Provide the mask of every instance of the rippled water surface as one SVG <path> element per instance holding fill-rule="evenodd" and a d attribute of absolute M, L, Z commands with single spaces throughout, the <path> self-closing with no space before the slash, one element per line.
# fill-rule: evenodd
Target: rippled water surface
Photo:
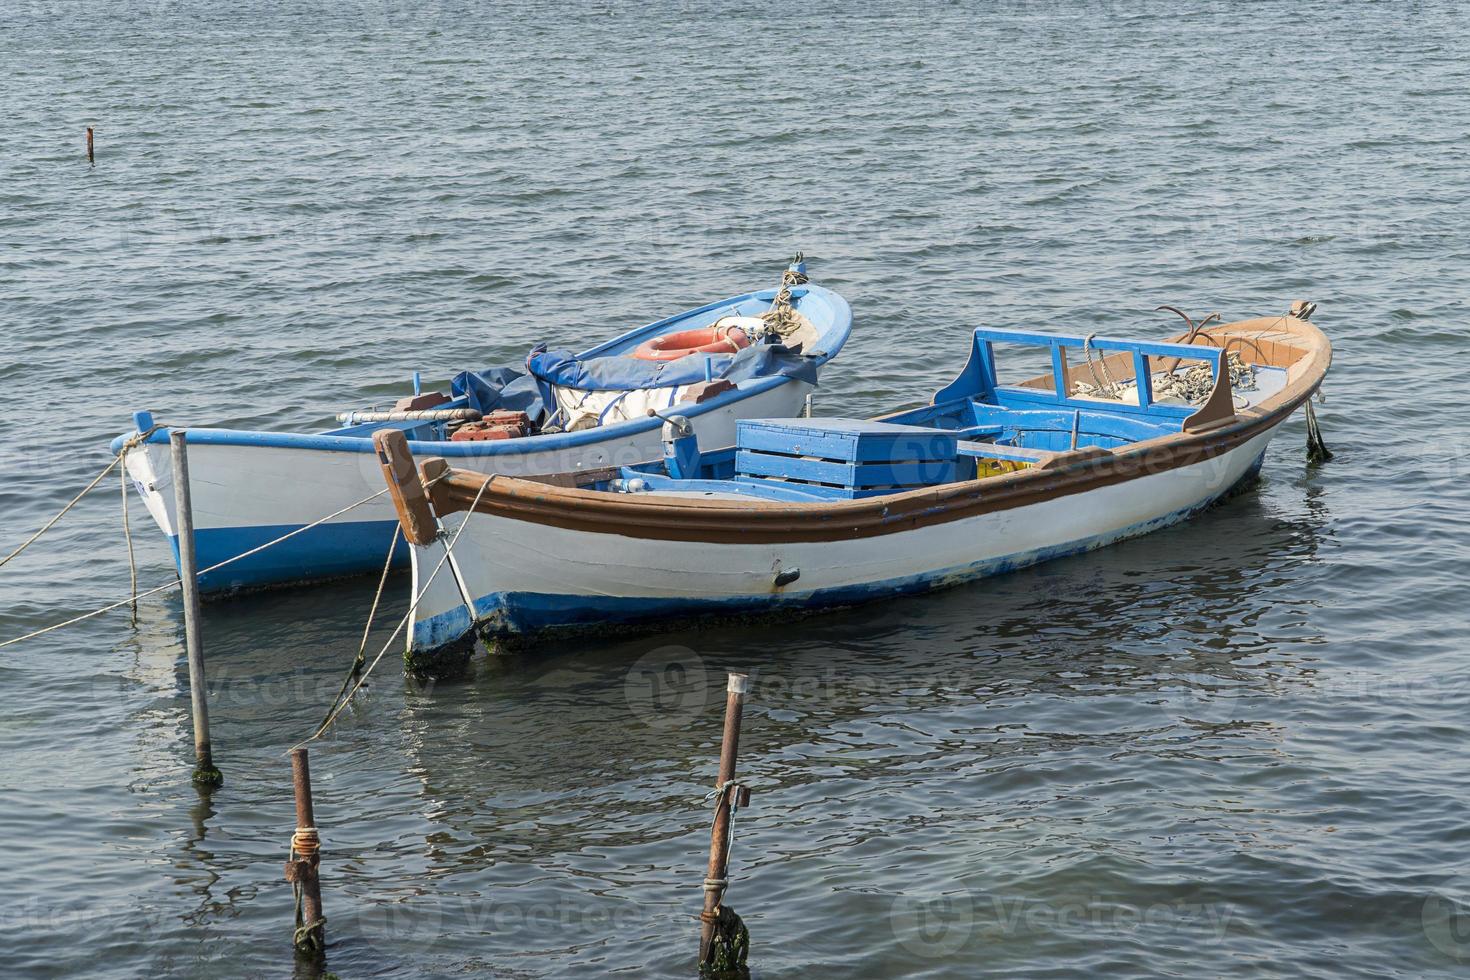
<path fill-rule="evenodd" d="M 739 819 L 730 902 L 749 922 L 759 976 L 1457 975 L 1470 959 L 1470 804 L 1465 394 L 1470 21 L 1456 6 L 1420 3 L 786 5 L 511 5 L 19 0 L 0 6 L 1 551 L 41 524 L 106 462 L 106 443 L 143 407 L 170 423 L 315 428 L 335 412 L 401 393 L 414 370 L 433 380 L 516 357 L 538 339 L 572 345 L 770 281 L 797 247 L 859 315 L 853 342 L 823 377 L 819 411 L 855 415 L 922 400 L 956 371 L 969 327 L 984 324 L 1158 336 L 1176 327 L 1159 303 L 1244 318 L 1312 298 L 1337 351 L 1320 416 L 1336 461 L 1308 469 L 1300 419 L 1274 445 L 1258 487 L 1178 529 L 971 587 L 790 623 L 568 645 L 479 662 L 468 683 L 413 686 L 389 654 L 365 697 L 313 751 L 332 970 L 343 977 L 691 975 L 725 669 L 755 675 L 741 760 L 756 797 Z M 107 616 L 4 649 L 0 667 L 0 969 L 6 976 L 312 976 L 290 953 L 291 906 L 281 867 L 293 821 L 285 749 L 314 725 L 356 649 L 374 585 L 362 580 L 206 607 L 211 709 L 224 787 L 206 799 L 193 789 L 180 601 L 171 595 Z M 7 638 L 91 608 L 128 590 L 116 481 L 110 480 L 31 551 L 0 570 L 0 632 Z M 143 583 L 170 577 L 164 541 L 133 506 Z M 84 160 L 84 126 L 97 128 L 96 167 Z M 388 592 L 395 619 L 409 586 L 397 577 Z"/>

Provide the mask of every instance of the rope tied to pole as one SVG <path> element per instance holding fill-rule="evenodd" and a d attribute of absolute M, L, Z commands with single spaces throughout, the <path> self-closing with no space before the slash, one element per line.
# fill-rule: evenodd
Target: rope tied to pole
<path fill-rule="evenodd" d="M 735 837 L 735 818 L 743 802 L 748 803 L 750 788 L 737 780 L 730 780 L 718 786 L 704 797 L 706 802 L 713 800 L 715 813 L 710 828 L 714 831 L 721 805 L 728 803 L 729 810 L 724 876 L 703 878 L 702 890 L 715 896 L 714 909 L 700 912 L 700 922 L 713 926 L 713 944 L 709 960 L 702 965 L 702 972 L 710 976 L 745 975 L 750 943 L 748 929 L 739 914 L 723 903 L 723 896 L 729 884 L 728 861 Z"/>
<path fill-rule="evenodd" d="M 77 494 L 54 516 L 17 548 L 0 560 L 0 568 L 21 554 L 52 527 L 106 477 L 119 462 L 123 460 L 127 453 L 141 444 L 162 426 L 154 425 L 145 432 L 136 434 L 127 440 L 99 474 Z M 124 470 L 124 490 L 126 486 L 126 475 Z M 126 495 L 124 491 L 124 505 L 126 511 Z"/>
<path fill-rule="evenodd" d="M 359 647 L 349 672 L 344 678 L 342 683 L 318 730 L 323 731 L 341 705 L 350 685 L 361 678 L 366 660 L 365 652 L 371 631 L 392 565 L 392 559 L 402 534 L 401 524 L 395 523 L 394 536 L 389 546 L 378 585 L 363 632 Z"/>
<path fill-rule="evenodd" d="M 390 489 L 387 487 L 311 523 L 295 529 L 267 542 L 201 570 L 197 574 L 201 576 L 256 554 L 284 541 L 314 528 L 388 493 Z M 58 629 L 92 618 L 133 602 L 182 587 L 181 579 L 175 580 L 134 596 L 106 604 L 99 608 L 72 618 L 0 643 L 1 648 L 35 638 Z"/>
<path fill-rule="evenodd" d="M 320 838 L 316 827 L 297 827 L 294 832 L 290 844 L 291 854 L 308 860 L 313 856 L 319 856 L 320 846 Z"/>
<path fill-rule="evenodd" d="M 286 876 L 292 885 L 294 904 L 294 920 L 293 945 L 299 950 L 319 950 L 327 917 L 321 916 L 310 922 L 306 921 L 305 910 L 305 883 L 308 876 L 315 877 L 320 861 L 320 839 L 316 827 L 298 827 L 293 833 L 288 850 Z"/>
<path fill-rule="evenodd" d="M 360 677 L 343 696 L 339 695 L 337 701 L 317 728 L 294 748 L 299 748 L 316 739 L 326 732 L 367 681 L 368 677 L 412 618 L 418 605 L 441 570 L 452 555 L 452 548 L 465 528 L 484 494 L 494 480 L 496 475 L 492 473 L 481 486 L 472 502 L 464 520 L 450 537 L 441 537 L 445 552 L 427 578 L 422 589 L 412 597 L 409 608 L 383 646 L 366 668 L 361 670 L 355 662 L 349 680 L 360 673 Z M 439 481 L 434 479 L 430 485 Z"/>

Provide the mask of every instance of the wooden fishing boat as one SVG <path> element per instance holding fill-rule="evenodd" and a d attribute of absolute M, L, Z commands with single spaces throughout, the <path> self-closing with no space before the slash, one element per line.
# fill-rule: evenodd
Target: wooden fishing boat
<path fill-rule="evenodd" d="M 201 590 L 214 593 L 373 572 L 381 568 L 393 538 L 396 515 L 384 496 L 313 527 L 313 523 L 383 488 L 371 440 L 376 431 L 399 431 L 417 452 L 450 458 L 462 472 L 530 475 L 645 461 L 661 454 L 659 413 L 687 416 L 704 446 L 730 446 L 741 418 L 798 415 L 818 380 L 818 370 L 842 350 L 852 327 L 851 307 L 839 294 L 807 281 L 799 256 L 776 288 L 745 293 L 648 324 L 577 354 L 536 347 L 521 368 L 462 372 L 446 394 L 414 392 L 393 407 L 340 414 L 336 428 L 313 434 L 188 427 L 188 444 L 197 556 L 201 569 L 231 560 L 231 564 L 201 576 Z M 126 470 L 152 516 L 177 549 L 167 427 L 156 426 L 151 412 L 134 415 L 135 430 L 112 441 L 115 453 L 139 433 L 148 437 L 125 454 Z M 292 532 L 300 532 L 253 555 L 247 552 Z"/>
<path fill-rule="evenodd" d="M 480 634 L 497 641 L 571 628 L 663 622 L 672 617 L 842 605 L 953 585 L 1097 547 L 1175 524 L 1218 500 L 1257 472 L 1270 439 L 1321 384 L 1330 362 L 1330 344 L 1299 303 L 1290 314 L 1196 328 L 1170 343 L 976 329 L 968 364 L 928 405 L 866 421 L 845 418 L 741 421 L 734 451 L 700 453 L 695 435 L 676 417 L 664 424 L 665 458 L 657 464 L 588 470 L 541 479 L 487 478 L 438 459 L 425 460 L 417 476 L 401 439 L 380 438 L 380 456 L 413 549 L 415 574 L 410 652 L 426 652 Z M 1052 369 L 1007 384 L 1004 353 L 1031 350 Z"/>

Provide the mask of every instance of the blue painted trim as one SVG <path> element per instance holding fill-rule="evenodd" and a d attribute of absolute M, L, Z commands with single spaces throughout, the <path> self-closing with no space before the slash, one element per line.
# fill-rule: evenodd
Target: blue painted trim
<path fill-rule="evenodd" d="M 334 523 L 318 526 L 263 551 L 200 577 L 201 593 L 221 593 L 376 572 L 381 569 L 388 546 L 393 540 L 396 520 Z M 206 568 L 275 539 L 304 525 L 278 525 L 195 530 L 195 545 L 199 567 Z M 410 559 L 408 547 L 401 540 L 395 552 L 394 567 L 406 566 Z M 177 569 L 178 565 L 178 536 L 169 537 Z"/>
<path fill-rule="evenodd" d="M 662 419 L 649 417 L 576 432 L 532 436 L 509 440 L 453 442 L 443 441 L 410 441 L 410 448 L 415 454 L 434 455 L 450 458 L 507 456 L 566 449 L 606 441 L 618 441 L 662 426 Z M 371 438 L 188 427 L 190 445 L 219 445 L 312 450 L 334 452 L 370 453 L 374 451 Z M 680 412 L 691 418 L 720 409 L 788 383 L 801 383 L 785 377 L 771 377 L 742 382 L 740 386 Z M 160 428 L 146 441 L 150 444 L 167 444 L 169 430 Z M 137 433 L 127 433 L 114 439 L 111 444 L 112 453 L 119 452 L 124 442 Z"/>
<path fill-rule="evenodd" d="M 526 635 L 609 624 L 638 624 L 660 619 L 793 610 L 806 610 L 855 605 L 896 596 L 936 590 L 1007 573 L 1054 559 L 1076 555 L 1176 524 L 1211 506 L 1257 474 L 1264 460 L 1264 450 L 1236 484 L 1191 506 L 1130 527 L 1045 548 L 879 582 L 817 590 L 714 598 L 652 598 L 510 592 L 492 594 L 475 600 L 475 615 L 490 637 Z M 473 627 L 467 609 L 461 607 L 414 623 L 412 641 L 415 650 L 431 650 L 460 640 Z"/>

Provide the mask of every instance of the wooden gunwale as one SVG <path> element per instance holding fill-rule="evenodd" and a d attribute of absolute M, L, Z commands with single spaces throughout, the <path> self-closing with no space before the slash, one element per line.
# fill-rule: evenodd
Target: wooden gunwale
<path fill-rule="evenodd" d="M 439 516 L 469 509 L 479 493 L 478 512 L 547 526 L 653 540 L 756 544 L 844 540 L 882 536 L 1033 504 L 1195 464 L 1223 455 L 1284 421 L 1319 388 L 1331 360 L 1331 346 L 1318 328 L 1306 321 L 1283 316 L 1259 318 L 1211 327 L 1204 333 L 1219 343 L 1242 337 L 1261 348 L 1258 362 L 1289 369 L 1288 381 L 1283 390 L 1218 427 L 1199 433 L 1172 433 L 1100 454 L 1082 452 L 1072 464 L 1059 457 L 1051 466 L 860 500 L 804 503 L 760 501 L 685 500 L 599 492 L 499 476 L 481 493 L 487 476 L 454 470 L 429 490 Z"/>

